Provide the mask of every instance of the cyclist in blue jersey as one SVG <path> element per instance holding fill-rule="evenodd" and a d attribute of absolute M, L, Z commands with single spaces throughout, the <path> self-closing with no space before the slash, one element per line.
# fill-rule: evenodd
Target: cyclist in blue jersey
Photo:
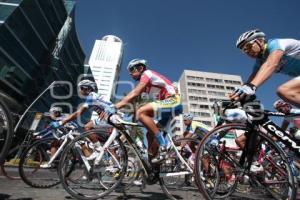
<path fill-rule="evenodd" d="M 66 116 L 62 115 L 62 108 L 57 106 L 52 106 L 49 111 L 50 117 L 52 121 L 50 124 L 53 122 L 56 122 L 62 120 Z M 42 138 L 51 137 L 52 135 L 52 127 L 50 126 L 45 129 L 39 132 L 32 133 L 34 134 L 32 135 L 37 138 Z M 60 145 L 60 144 L 58 140 L 54 140 L 51 144 L 50 153 L 51 158 L 56 152 Z M 41 168 L 50 168 L 51 166 L 48 162 L 40 165 Z M 76 123 L 74 122 L 70 122 L 74 127 L 78 127 Z"/>
<path fill-rule="evenodd" d="M 63 120 L 51 123 L 52 128 L 58 128 L 66 123 L 76 119 L 84 112 L 91 108 L 99 115 L 99 119 L 88 122 L 84 127 L 86 131 L 94 128 L 95 126 L 100 125 L 100 120 L 107 120 L 109 115 L 115 113 L 115 109 L 113 104 L 109 100 L 106 96 L 97 94 L 97 87 L 95 82 L 88 80 L 81 80 L 78 84 L 79 91 L 81 95 L 85 97 L 85 103 L 75 112 L 71 114 Z M 89 148 L 83 144 L 82 149 L 84 154 L 87 158 L 87 160 L 91 160 L 97 157 L 101 149 L 101 145 L 96 134 L 91 134 L 90 139 L 93 143 L 94 149 L 97 150 L 91 153 Z"/>
<path fill-rule="evenodd" d="M 284 100 L 299 108 L 300 104 L 300 41 L 293 39 L 272 39 L 266 40 L 265 35 L 262 31 L 255 29 L 256 30 L 251 30 L 244 33 L 239 37 L 236 43 L 237 48 L 241 49 L 244 53 L 253 58 L 257 60 L 256 61 L 253 71 L 248 80 L 243 86 L 237 88 L 234 92 L 230 94 L 230 99 L 237 100 L 246 96 L 255 94 L 256 89 L 262 85 L 267 79 L 271 77 L 273 73 L 281 73 L 286 74 L 294 78 L 278 87 L 277 94 Z"/>

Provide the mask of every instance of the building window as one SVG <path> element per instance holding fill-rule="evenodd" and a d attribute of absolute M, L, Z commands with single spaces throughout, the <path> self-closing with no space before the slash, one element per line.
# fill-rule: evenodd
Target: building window
<path fill-rule="evenodd" d="M 191 109 L 192 108 L 203 109 L 209 109 L 209 106 L 208 105 L 194 104 L 190 104 Z"/>
<path fill-rule="evenodd" d="M 203 81 L 204 81 L 204 78 L 203 77 L 189 76 L 188 74 L 187 79 L 190 80 Z"/>
<path fill-rule="evenodd" d="M 205 84 L 192 82 L 188 82 L 188 86 L 202 87 L 205 87 Z"/>
<path fill-rule="evenodd" d="M 207 84 L 207 88 L 218 89 L 224 89 L 224 86 L 218 85 Z"/>
<path fill-rule="evenodd" d="M 223 80 L 221 79 L 207 78 L 206 77 L 206 81 L 209 82 L 222 83 L 223 83 Z"/>
<path fill-rule="evenodd" d="M 212 102 L 221 101 L 225 99 L 214 98 L 210 98 L 209 101 Z"/>
<path fill-rule="evenodd" d="M 193 96 L 189 96 L 189 100 L 193 101 L 197 101 L 206 102 L 209 100 L 205 97 L 199 97 Z"/>
<path fill-rule="evenodd" d="M 226 96 L 225 92 L 209 91 L 208 92 L 209 95 L 218 96 Z"/>
<path fill-rule="evenodd" d="M 241 85 L 241 82 L 240 81 L 226 80 L 225 79 L 225 83 L 239 85 Z"/>
<path fill-rule="evenodd" d="M 199 121 L 202 123 L 206 125 L 211 126 L 212 123 L 209 121 Z"/>
<path fill-rule="evenodd" d="M 206 91 L 204 90 L 192 89 L 188 89 L 189 94 L 190 93 L 199 94 L 206 94 Z"/>
<path fill-rule="evenodd" d="M 235 88 L 230 86 L 226 86 L 226 89 L 229 90 L 235 90 Z"/>
<path fill-rule="evenodd" d="M 210 117 L 210 113 L 202 112 L 191 111 L 191 112 L 194 116 L 203 117 Z"/>

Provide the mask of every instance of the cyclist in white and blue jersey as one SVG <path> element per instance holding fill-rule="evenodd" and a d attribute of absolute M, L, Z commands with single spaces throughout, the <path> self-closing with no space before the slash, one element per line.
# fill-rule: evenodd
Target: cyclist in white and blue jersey
<path fill-rule="evenodd" d="M 296 95 L 300 93 L 300 41 L 293 39 L 272 39 L 266 40 L 265 35 L 262 31 L 255 29 L 256 30 L 251 30 L 244 33 L 238 38 L 236 46 L 249 56 L 256 59 L 254 69 L 247 82 L 242 86 L 237 88 L 234 92 L 230 94 L 230 98 L 236 100 L 245 96 L 255 94 L 256 89 L 262 85 L 267 79 L 271 77 L 273 73 L 281 73 L 286 74 L 294 78 L 278 87 L 277 94 L 284 100 L 299 108 L 300 104 L 300 95 Z"/>
<path fill-rule="evenodd" d="M 60 121 L 52 122 L 51 125 L 54 128 L 58 128 L 66 123 L 76 119 L 84 112 L 91 108 L 99 115 L 99 119 L 92 121 L 88 122 L 85 126 L 85 130 L 90 130 L 99 124 L 101 120 L 107 120 L 109 115 L 115 113 L 115 109 L 113 104 L 109 101 L 107 97 L 103 95 L 96 94 L 97 87 L 95 82 L 88 80 L 81 80 L 78 84 L 79 91 L 81 95 L 85 97 L 85 103 L 81 105 L 77 111 L 71 114 L 67 117 Z M 88 160 L 92 160 L 97 156 L 98 152 L 94 151 L 92 154 L 87 146 L 82 146 L 83 152 L 87 159 Z M 94 149 L 98 150 L 102 149 L 100 143 L 96 134 L 91 134 L 90 139 L 93 143 Z"/>

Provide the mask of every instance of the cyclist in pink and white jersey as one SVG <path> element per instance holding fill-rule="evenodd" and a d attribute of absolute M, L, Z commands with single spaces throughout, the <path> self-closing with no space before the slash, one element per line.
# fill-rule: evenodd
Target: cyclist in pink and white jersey
<path fill-rule="evenodd" d="M 152 70 L 147 69 L 147 61 L 142 59 L 135 59 L 130 61 L 127 68 L 131 75 L 134 80 L 139 81 L 138 85 L 126 96 L 119 102 L 115 105 L 116 109 L 119 109 L 130 103 L 135 97 L 139 96 L 142 92 L 146 92 L 156 99 L 156 101 L 146 104 L 140 107 L 137 111 L 137 115 L 138 119 L 142 122 L 149 131 L 148 136 L 149 147 L 153 147 L 148 151 L 153 153 L 154 155 L 157 154 L 152 160 L 153 164 L 162 161 L 165 157 L 167 150 L 167 144 L 164 137 L 162 132 L 158 128 L 153 118 L 158 115 L 159 125 L 165 126 L 169 120 L 172 115 L 176 115 L 182 112 L 182 106 L 180 102 L 180 98 L 172 84 L 172 82 L 162 75 Z M 155 144 L 154 135 L 159 146 L 158 154 L 154 151 L 158 151 L 152 145 L 154 142 Z"/>

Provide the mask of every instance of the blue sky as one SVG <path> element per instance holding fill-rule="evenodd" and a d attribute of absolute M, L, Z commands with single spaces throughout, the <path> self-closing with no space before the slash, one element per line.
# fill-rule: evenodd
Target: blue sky
<path fill-rule="evenodd" d="M 87 58 L 89 57 L 96 39 L 101 39 L 104 35 L 112 34 L 121 38 L 125 44 L 121 76 L 120 80 L 131 80 L 126 70 L 127 63 L 132 59 L 137 57 L 147 59 L 151 69 L 155 70 L 166 76 L 173 81 L 177 81 L 184 69 L 198 70 L 211 72 L 241 75 L 245 82 L 251 71 L 254 60 L 241 53 L 235 46 L 236 39 L 243 32 L 255 28 L 259 28 L 265 32 L 269 38 L 293 38 L 300 39 L 300 0 L 253 0 L 249 1 L 235 0 L 138 0 L 77 0 L 75 23 L 78 35 Z M 271 108 L 272 103 L 276 100 L 276 87 L 288 80 L 287 76 L 276 74 L 258 89 L 257 95 L 267 108 Z M 130 89 L 122 86 L 117 93 L 122 94 Z"/>

